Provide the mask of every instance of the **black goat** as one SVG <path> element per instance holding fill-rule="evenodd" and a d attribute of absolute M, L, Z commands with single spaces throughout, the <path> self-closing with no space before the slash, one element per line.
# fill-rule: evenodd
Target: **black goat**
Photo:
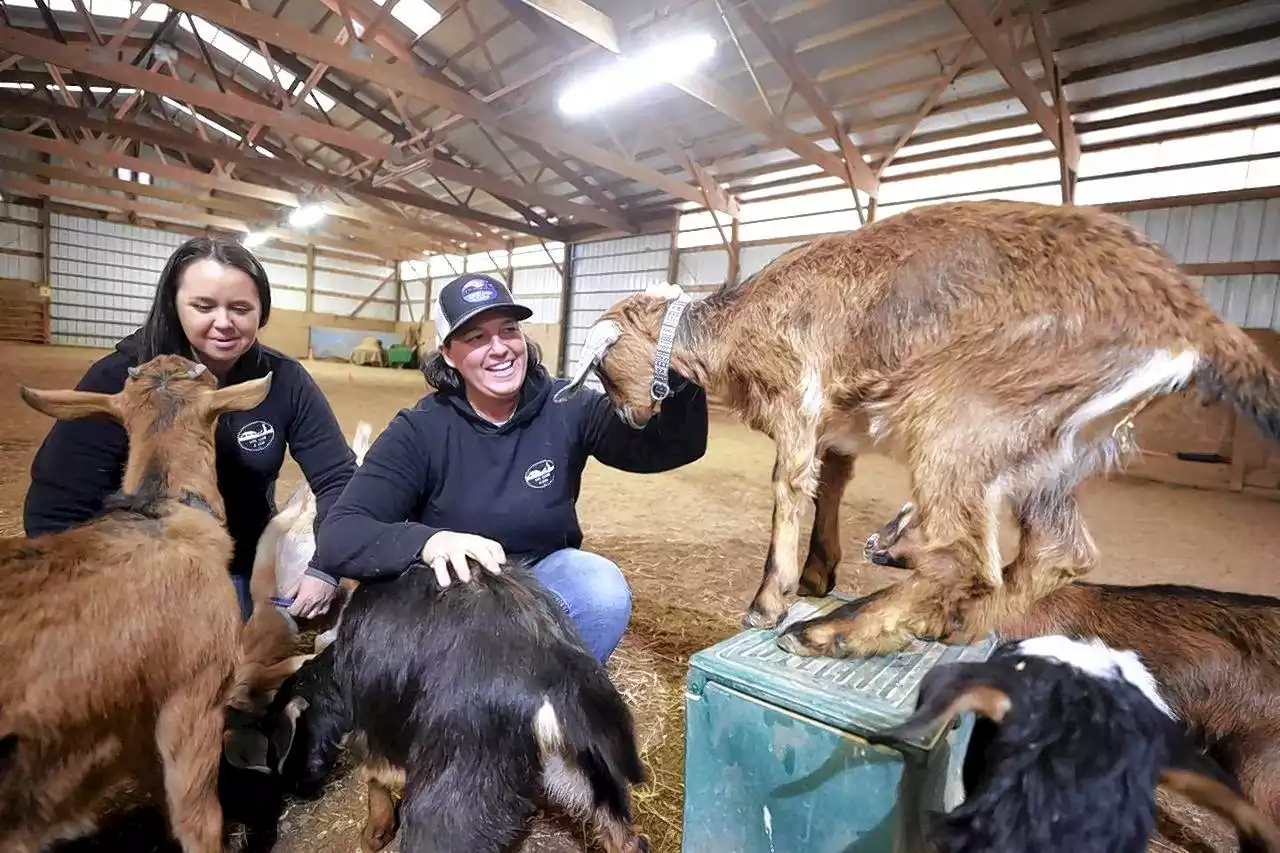
<path fill-rule="evenodd" d="M 588 650 L 558 600 L 533 577 L 526 564 L 512 560 L 497 577 L 473 565 L 474 581 L 440 588 L 431 570 L 418 565 L 391 581 L 360 584 L 347 606 L 335 642 L 283 684 L 275 704 L 305 700 L 302 721 L 284 767 L 296 790 L 315 791 L 334 768 L 343 736 L 368 785 L 368 819 L 361 838 L 366 850 L 381 850 L 402 826 L 405 851 L 502 851 L 514 846 L 541 796 L 591 825 L 608 853 L 644 853 L 649 843 L 632 828 L 630 786 L 644 781 L 631 714 L 601 663 Z"/>
<path fill-rule="evenodd" d="M 965 802 L 948 814 L 936 816 L 930 843 L 940 853 L 1144 853 L 1155 828 L 1155 788 L 1160 784 L 1221 815 L 1236 826 L 1242 853 L 1280 852 L 1280 832 L 1241 794 L 1238 783 L 1199 751 L 1158 692 L 1155 681 L 1136 653 L 1054 635 L 1002 644 L 986 662 L 940 666 L 923 679 L 915 713 L 905 722 L 872 738 L 883 743 L 929 731 L 969 709 L 979 714 L 964 763 Z"/>

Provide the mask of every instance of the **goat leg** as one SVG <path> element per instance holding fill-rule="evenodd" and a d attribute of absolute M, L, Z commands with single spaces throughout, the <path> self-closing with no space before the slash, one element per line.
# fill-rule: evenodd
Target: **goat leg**
<path fill-rule="evenodd" d="M 913 502 L 907 501 L 892 519 L 869 537 L 864 546 L 864 557 L 874 564 L 903 569 L 911 569 L 907 555 L 920 545 L 916 542 L 904 541 L 919 526 L 919 515 Z"/>
<path fill-rule="evenodd" d="M 386 847 L 396 835 L 398 824 L 396 803 L 391 790 L 377 774 L 366 774 L 368 817 L 361 836 L 362 848 L 371 853 L 376 853 Z"/>
<path fill-rule="evenodd" d="M 944 580 L 926 572 L 917 572 L 905 579 L 836 609 L 823 616 L 791 624 L 778 636 L 778 646 L 791 653 L 802 656 L 866 657 L 896 653 L 916 639 L 953 643 L 973 643 L 989 633 L 996 612 L 995 605 L 1005 596 L 1002 589 L 993 590 L 981 579 L 960 572 Z"/>
<path fill-rule="evenodd" d="M 222 848 L 223 815 L 218 794 L 218 781 L 224 723 L 223 697 L 232 674 L 211 666 L 180 688 L 159 712 L 156 729 L 157 746 L 163 764 L 165 792 L 172 832 L 185 853 L 218 853 Z"/>
<path fill-rule="evenodd" d="M 800 576 L 799 589 L 802 595 L 821 597 L 830 593 L 835 585 L 836 569 L 842 557 L 839 522 L 839 506 L 848 482 L 853 472 L 856 459 L 852 456 L 828 450 L 823 454 L 815 503 L 815 512 L 808 553 Z"/>
<path fill-rule="evenodd" d="M 750 628 L 773 628 L 783 619 L 787 609 L 787 597 L 797 591 L 800 572 L 798 557 L 799 519 L 803 497 L 816 491 L 816 481 L 813 448 L 814 442 L 812 434 L 807 445 L 792 448 L 789 442 L 779 441 L 773 474 L 774 500 L 771 539 L 761 583 L 741 624 Z"/>

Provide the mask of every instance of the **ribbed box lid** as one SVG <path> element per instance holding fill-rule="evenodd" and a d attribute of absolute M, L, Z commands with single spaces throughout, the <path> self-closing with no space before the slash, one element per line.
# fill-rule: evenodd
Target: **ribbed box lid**
<path fill-rule="evenodd" d="M 821 616 L 854 599 L 837 592 L 821 600 L 799 599 L 793 604 L 779 629 L 749 629 L 694 654 L 690 660 L 690 682 L 702 676 L 768 703 L 856 735 L 867 736 L 903 722 L 912 713 L 921 679 L 934 667 L 944 663 L 985 660 L 999 641 L 994 633 L 978 645 L 958 646 L 916 640 L 899 653 L 865 658 L 800 657 L 784 651 L 775 642 L 780 631 L 793 622 Z M 924 740 L 904 744 L 919 750 L 930 750 L 945 728 L 940 726 Z"/>

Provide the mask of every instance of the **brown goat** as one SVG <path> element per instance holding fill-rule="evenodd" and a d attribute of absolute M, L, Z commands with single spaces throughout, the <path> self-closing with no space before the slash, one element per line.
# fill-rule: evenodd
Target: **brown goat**
<path fill-rule="evenodd" d="M 104 416 L 120 421 L 129 435 L 129 451 L 121 488 L 96 519 L 61 533 L 0 541 L 0 661 L 0 850 L 33 853 L 52 840 L 86 835 L 112 804 L 140 796 L 166 803 L 171 830 L 186 853 L 221 851 L 223 819 L 217 788 L 225 707 L 238 659 L 239 606 L 228 571 L 232 548 L 216 478 L 214 431 L 220 412 L 252 409 L 268 395 L 271 376 L 220 389 L 205 367 L 177 356 L 160 356 L 134 369 L 118 394 L 20 389 L 24 402 L 59 420 Z"/>
<path fill-rule="evenodd" d="M 922 206 L 846 234 L 827 236 L 785 252 L 754 276 L 686 306 L 665 353 L 657 345 L 667 312 L 684 304 L 648 294 L 629 296 L 608 310 L 589 333 L 588 345 L 563 398 L 595 369 L 625 422 L 643 428 L 663 398 L 654 367 L 664 365 L 704 387 L 751 427 L 769 435 L 776 444 L 772 535 L 761 584 L 743 621 L 750 627 L 776 627 L 794 591 L 823 596 L 832 589 L 839 559 L 838 506 L 858 453 L 876 451 L 897 458 L 909 469 L 920 531 L 909 559 L 918 570 L 848 622 L 840 643 L 853 655 L 898 651 L 910 640 L 961 633 L 972 612 L 1005 584 L 997 538 L 999 511 L 1010 502 L 1022 530 L 1022 550 L 1010 569 L 1021 590 L 1044 594 L 1091 570 L 1097 552 L 1080 516 L 1074 493 L 1079 482 L 1131 454 L 1133 416 L 1154 399 L 1192 384 L 1206 397 L 1225 396 L 1272 437 L 1280 437 L 1280 375 L 1248 337 L 1217 315 L 1163 250 L 1118 216 L 1084 207 L 989 201 Z M 815 520 L 803 573 L 797 558 L 800 512 L 806 495 L 816 502 Z"/>

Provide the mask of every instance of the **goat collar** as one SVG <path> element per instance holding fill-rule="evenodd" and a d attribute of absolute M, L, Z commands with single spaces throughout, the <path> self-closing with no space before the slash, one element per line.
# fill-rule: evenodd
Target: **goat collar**
<path fill-rule="evenodd" d="M 653 380 L 651 386 L 651 395 L 654 401 L 659 402 L 667 398 L 671 391 L 668 381 L 675 335 L 680 321 L 685 310 L 691 301 L 689 296 L 683 293 L 669 302 L 662 321 L 655 350 L 653 369 Z"/>
<path fill-rule="evenodd" d="M 194 492 L 184 489 L 179 496 L 179 502 L 187 506 L 204 511 L 216 519 L 221 520 L 220 516 L 206 500 L 200 495 Z"/>

